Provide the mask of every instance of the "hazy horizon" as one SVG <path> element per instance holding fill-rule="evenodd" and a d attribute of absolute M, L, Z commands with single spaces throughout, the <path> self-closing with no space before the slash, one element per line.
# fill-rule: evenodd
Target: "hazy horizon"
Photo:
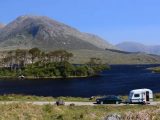
<path fill-rule="evenodd" d="M 62 0 L 56 1 L 58 0 L 33 0 L 35 1 L 27 0 L 19 1 L 15 0 L 9 1 L 11 0 L 2 0 L 0 3 L 0 23 L 6 24 L 12 21 L 19 16 L 29 14 L 33 15 L 46 16 L 76 28 L 81 31 L 91 33 L 98 35 L 114 45 L 122 42 L 127 41 L 138 42 L 147 45 L 156 45 L 160 44 L 159 39 L 160 41 L 159 31 L 160 33 L 160 16 L 158 16 L 160 8 L 159 7 L 160 1 L 156 0 L 140 0 L 142 1 L 134 0 L 135 1 L 121 0 L 122 1 L 114 0 L 110 1 L 106 0 L 80 0 L 75 2 L 74 0 L 68 0 L 66 1 Z"/>

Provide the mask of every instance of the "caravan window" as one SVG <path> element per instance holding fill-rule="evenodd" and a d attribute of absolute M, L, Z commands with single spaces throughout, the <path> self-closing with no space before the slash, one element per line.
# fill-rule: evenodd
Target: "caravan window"
<path fill-rule="evenodd" d="M 140 97 L 140 94 L 134 94 L 134 97 Z"/>

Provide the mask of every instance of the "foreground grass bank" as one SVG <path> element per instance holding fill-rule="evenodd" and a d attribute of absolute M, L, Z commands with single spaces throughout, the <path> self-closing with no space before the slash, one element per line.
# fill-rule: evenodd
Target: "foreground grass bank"
<path fill-rule="evenodd" d="M 51 101 L 55 101 L 60 99 L 66 101 L 73 101 L 77 102 L 75 101 L 86 102 L 90 102 L 95 100 L 93 99 L 94 100 L 89 100 L 89 98 L 75 97 L 61 97 L 63 96 L 59 97 L 48 97 L 38 96 L 22 95 L 10 94 L 8 95 L 1 95 L 0 97 L 0 101 L 49 101 L 49 102 Z"/>
<path fill-rule="evenodd" d="M 112 106 L 63 106 L 47 105 L 37 106 L 39 105 L 25 104 L 9 104 L 7 105 L 0 105 L 0 119 L 3 120 L 102 120 L 106 118 L 107 116 L 111 115 L 116 114 L 124 120 L 138 120 L 136 119 L 143 120 L 159 120 L 160 116 L 160 106 L 144 106 L 140 105 L 130 106 L 118 106 L 114 107 Z"/>
<path fill-rule="evenodd" d="M 93 106 L 63 106 L 49 105 L 51 104 L 45 105 L 36 105 L 19 102 L 21 103 L 1 104 L 0 105 L 0 120 L 106 120 L 106 118 L 110 116 L 115 115 L 119 117 L 124 120 L 138 120 L 136 119 L 143 120 L 159 120 L 160 116 L 160 105 L 155 106 L 141 105 L 134 105 L 114 106 L 107 106 L 103 105 Z M 61 99 L 65 101 L 70 101 L 89 102 L 93 101 L 96 99 L 90 100 L 89 98 L 73 97 L 44 97 L 24 95 L 17 95 L 11 94 L 13 95 L 6 95 L 0 96 L 0 101 L 56 101 L 57 99 Z M 160 100 L 160 94 L 155 94 L 155 100 L 158 101 Z M 124 99 L 127 99 L 127 96 L 120 96 Z"/>

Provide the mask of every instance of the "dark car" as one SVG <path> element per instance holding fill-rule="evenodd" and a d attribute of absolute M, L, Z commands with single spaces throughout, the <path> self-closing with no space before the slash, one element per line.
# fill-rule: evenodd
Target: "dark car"
<path fill-rule="evenodd" d="M 121 100 L 118 96 L 107 96 L 105 97 L 96 99 L 97 104 L 120 104 L 122 102 L 122 98 Z"/>

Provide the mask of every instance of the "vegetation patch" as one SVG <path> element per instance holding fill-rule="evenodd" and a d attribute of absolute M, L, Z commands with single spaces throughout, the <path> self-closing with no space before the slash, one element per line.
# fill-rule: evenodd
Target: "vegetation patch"
<path fill-rule="evenodd" d="M 98 74 L 102 71 L 109 68 L 110 67 L 106 64 L 102 64 L 100 59 L 96 58 L 92 58 L 85 64 L 71 64 L 69 61 L 72 56 L 73 58 L 73 54 L 68 52 L 64 50 L 60 50 L 47 52 L 41 51 L 41 50 L 37 48 L 33 48 L 29 50 L 22 50 L 18 49 L 13 51 L 8 51 L 5 57 L 3 58 L 1 63 L 3 67 L 0 68 L 0 77 L 9 77 L 11 78 L 20 76 L 24 76 L 27 78 L 59 78 L 78 77 L 84 77 L 93 76 Z"/>
<path fill-rule="evenodd" d="M 95 96 L 90 98 L 78 97 L 70 97 L 72 96 L 64 97 L 65 96 L 55 97 L 50 96 L 46 97 L 42 96 L 29 95 L 13 94 L 8 94 L 4 95 L 0 95 L 0 101 L 53 101 L 62 100 L 66 101 L 81 102 L 95 102 L 97 98 L 103 97 L 105 96 Z M 155 93 L 154 96 L 154 101 L 160 101 L 160 93 Z M 128 99 L 128 96 L 120 96 L 120 98 L 124 101 Z"/>
<path fill-rule="evenodd" d="M 150 68 L 147 68 L 150 70 L 155 73 L 160 73 L 160 67 L 154 67 Z"/>
<path fill-rule="evenodd" d="M 95 99 L 92 99 L 92 100 L 89 98 L 75 97 L 50 97 L 52 96 L 48 97 L 41 96 L 37 96 L 31 95 L 33 96 L 29 95 L 23 95 L 13 94 L 9 94 L 7 95 L 1 95 L 0 97 L 0 101 L 52 101 L 52 102 L 60 99 L 66 101 L 73 101 L 77 102 L 75 101 L 82 102 L 88 102 L 95 101 Z"/>
<path fill-rule="evenodd" d="M 34 120 L 32 119 L 41 120 L 102 120 L 106 118 L 109 116 L 116 114 L 120 116 L 123 120 L 127 120 L 129 119 L 133 120 L 137 118 L 142 120 L 147 119 L 153 119 L 158 120 L 160 116 L 159 111 L 160 113 L 160 106 L 145 106 L 141 105 L 129 106 L 128 105 L 124 106 L 79 106 L 63 106 L 49 105 L 51 104 L 45 105 L 38 105 L 26 104 L 23 103 L 19 104 L 12 104 L 0 105 L 0 119 L 15 120 L 19 119 L 24 120 Z"/>

